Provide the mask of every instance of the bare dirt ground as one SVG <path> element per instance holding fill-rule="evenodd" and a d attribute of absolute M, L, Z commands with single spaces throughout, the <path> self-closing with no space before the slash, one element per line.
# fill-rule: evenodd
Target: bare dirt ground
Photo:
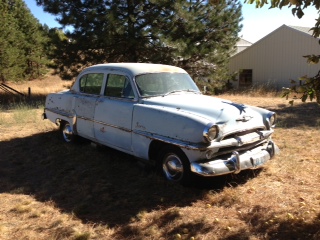
<path fill-rule="evenodd" d="M 193 186 L 187 188 L 166 182 L 154 172 L 144 168 L 128 155 L 107 148 L 97 149 L 89 144 L 69 145 L 61 141 L 55 125 L 46 120 L 41 120 L 42 105 L 20 106 L 13 109 L 2 109 L 0 115 L 0 239 L 82 239 L 206 239 L 242 239 L 246 240 L 267 239 L 320 239 L 320 130 L 320 107 L 314 103 L 301 104 L 298 99 L 292 107 L 284 98 L 268 95 L 262 96 L 236 95 L 226 94 L 219 96 L 233 101 L 267 108 L 278 113 L 278 124 L 273 138 L 282 151 L 261 170 L 241 172 L 237 175 L 202 180 L 198 179 Z M 24 84 L 10 85 L 25 91 L 29 84 L 35 94 L 42 95 L 67 88 L 71 83 L 52 78 L 34 81 Z"/>

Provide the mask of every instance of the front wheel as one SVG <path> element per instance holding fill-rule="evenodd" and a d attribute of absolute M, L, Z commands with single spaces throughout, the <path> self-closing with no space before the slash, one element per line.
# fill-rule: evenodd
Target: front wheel
<path fill-rule="evenodd" d="M 181 149 L 180 149 L 176 147 L 167 146 L 163 148 L 159 157 L 158 163 L 160 163 L 162 172 L 167 180 L 180 183 L 184 185 L 190 184 L 191 180 L 191 175 L 190 164 L 187 157 L 186 156 Z"/>
<path fill-rule="evenodd" d="M 61 121 L 60 126 L 60 132 L 63 140 L 68 143 L 75 142 L 76 138 L 76 135 L 74 135 L 73 130 L 69 122 L 63 121 Z"/>

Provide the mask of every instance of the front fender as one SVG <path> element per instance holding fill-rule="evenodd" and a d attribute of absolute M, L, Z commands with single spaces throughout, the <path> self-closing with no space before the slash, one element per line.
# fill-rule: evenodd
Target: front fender
<path fill-rule="evenodd" d="M 186 144 L 190 143 L 191 145 L 204 143 L 203 132 L 206 126 L 209 122 L 209 120 L 197 115 L 182 110 L 178 108 L 174 108 L 158 106 L 154 106 L 139 104 L 134 107 L 133 116 L 132 127 L 132 131 L 155 138 L 170 139 L 175 142 L 182 142 Z"/>

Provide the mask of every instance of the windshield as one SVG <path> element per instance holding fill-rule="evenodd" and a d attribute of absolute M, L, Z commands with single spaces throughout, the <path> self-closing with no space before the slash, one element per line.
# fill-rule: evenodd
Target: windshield
<path fill-rule="evenodd" d="M 185 91 L 201 93 L 198 88 L 192 79 L 188 74 L 182 73 L 151 73 L 149 74 L 145 74 L 136 76 L 136 83 L 138 87 L 141 96 L 146 97 L 164 95 L 172 93 L 179 91 Z"/>

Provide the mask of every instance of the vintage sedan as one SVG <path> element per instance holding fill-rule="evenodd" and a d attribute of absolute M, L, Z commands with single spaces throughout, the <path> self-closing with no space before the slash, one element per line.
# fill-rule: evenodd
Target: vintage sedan
<path fill-rule="evenodd" d="M 173 66 L 157 64 L 137 63 L 110 63 L 95 65 L 87 68 L 80 73 L 70 90 L 47 95 L 43 117 L 60 126 L 61 134 L 65 142 L 72 142 L 79 136 L 101 145 L 108 146 L 132 155 L 139 159 L 145 160 L 158 166 L 168 180 L 184 183 L 188 183 L 194 174 L 206 177 L 237 173 L 245 169 L 255 169 L 261 167 L 279 151 L 272 139 L 276 117 L 275 113 L 261 108 L 244 105 L 202 94 L 192 79 L 185 70 Z"/>

